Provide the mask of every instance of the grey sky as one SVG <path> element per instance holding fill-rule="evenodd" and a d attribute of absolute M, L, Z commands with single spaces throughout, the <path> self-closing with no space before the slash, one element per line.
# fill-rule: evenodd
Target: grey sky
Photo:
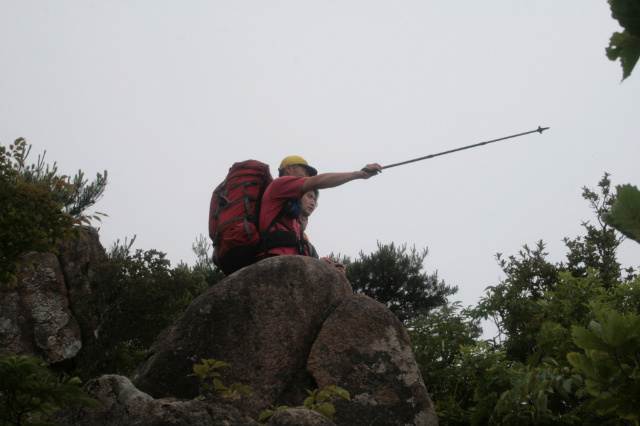
<path fill-rule="evenodd" d="M 388 170 L 378 177 L 323 192 L 318 209 L 310 219 L 308 234 L 322 255 L 334 251 L 352 256 L 376 250 L 376 241 L 430 247 L 425 268 L 461 290 L 455 299 L 474 305 L 487 286 L 497 284 L 502 274 L 493 257 L 496 252 L 515 254 L 523 244 L 546 240 L 551 260 L 562 260 L 566 251 L 561 239 L 582 234 L 581 221 L 595 220 L 581 194 L 581 186 L 595 187 L 605 171 L 612 173 L 613 184 L 640 183 L 638 156 L 640 71 L 621 84 L 621 67 L 604 56 L 610 34 L 620 29 L 604 1 L 569 0 L 454 2 L 402 1 L 64 1 L 60 2 L 0 0 L 0 139 L 4 145 L 21 136 L 69 175 L 82 168 L 90 177 L 106 168 L 111 183 L 96 209 L 109 215 L 100 226 L 103 245 L 137 234 L 136 248 L 164 250 L 174 265 L 181 259 L 193 265 L 191 245 L 200 234 L 206 235 L 210 193 L 234 162 L 254 157 L 270 164 L 274 175 L 283 156 L 300 154 L 321 172 L 352 171 L 372 162 L 389 164 L 545 126 L 551 130 Z M 619 256 L 624 266 L 640 264 L 640 245 L 625 241 Z"/>

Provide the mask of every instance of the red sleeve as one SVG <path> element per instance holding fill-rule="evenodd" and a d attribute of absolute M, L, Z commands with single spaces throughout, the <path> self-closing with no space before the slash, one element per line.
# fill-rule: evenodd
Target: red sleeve
<path fill-rule="evenodd" d="M 293 199 L 302 199 L 301 188 L 307 177 L 284 176 L 276 179 L 267 187 L 262 199 L 259 222 L 261 231 L 270 224 L 279 213 L 288 200 Z M 293 226 L 297 226 L 295 223 Z"/>
<path fill-rule="evenodd" d="M 280 199 L 302 199 L 301 188 L 307 177 L 284 176 L 276 179 L 271 183 L 271 197 L 273 200 Z"/>

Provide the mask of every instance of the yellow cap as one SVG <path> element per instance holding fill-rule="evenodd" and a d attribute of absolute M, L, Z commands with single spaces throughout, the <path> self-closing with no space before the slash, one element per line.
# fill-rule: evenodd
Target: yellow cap
<path fill-rule="evenodd" d="M 289 156 L 283 159 L 278 170 L 282 170 L 289 165 L 299 165 L 305 167 L 309 172 L 310 176 L 314 176 L 317 175 L 317 170 L 309 165 L 303 157 L 299 156 Z"/>

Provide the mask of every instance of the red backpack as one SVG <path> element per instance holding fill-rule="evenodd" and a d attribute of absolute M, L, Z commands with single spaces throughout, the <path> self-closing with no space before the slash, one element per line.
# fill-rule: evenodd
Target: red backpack
<path fill-rule="evenodd" d="M 214 190 L 210 204 L 209 223 L 209 235 L 213 242 L 215 265 L 228 275 L 253 262 L 259 248 L 260 238 L 258 223 L 260 212 L 260 202 L 266 188 L 273 180 L 268 165 L 255 160 L 247 160 L 233 164 L 225 180 Z"/>

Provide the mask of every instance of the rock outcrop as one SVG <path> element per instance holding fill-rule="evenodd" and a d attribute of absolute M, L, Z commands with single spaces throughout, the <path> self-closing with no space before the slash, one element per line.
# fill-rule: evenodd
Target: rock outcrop
<path fill-rule="evenodd" d="M 137 387 L 157 398 L 168 397 L 193 398 L 199 394 L 199 381 L 186 375 L 192 371 L 193 364 L 211 358 L 229 363 L 231 367 L 220 370 L 224 383 L 241 382 L 252 386 L 252 406 L 256 414 L 274 403 L 294 405 L 306 396 L 306 389 L 314 389 L 316 384 L 305 369 L 307 357 L 324 321 L 346 299 L 352 296 L 351 286 L 345 278 L 326 263 L 299 256 L 288 256 L 269 259 L 239 271 L 216 285 L 193 301 L 182 318 L 160 335 L 150 350 L 147 360 L 132 374 L 132 381 Z"/>
<path fill-rule="evenodd" d="M 301 406 L 308 395 L 307 391 L 335 384 L 350 392 L 351 401 L 336 400 L 334 422 L 304 408 L 277 412 L 268 422 L 274 425 L 366 425 L 438 425 L 435 412 L 412 353 L 409 337 L 401 322 L 383 305 L 363 295 L 354 295 L 349 280 L 325 262 L 301 256 L 283 256 L 267 259 L 241 270 L 212 287 L 193 301 L 183 316 L 161 334 L 130 378 L 108 375 L 89 381 L 84 387 L 85 394 L 102 402 L 103 408 L 70 407 L 58 413 L 53 420 L 62 426 L 101 425 L 257 425 L 258 414 L 273 405 Z M 61 245 L 58 254 L 31 254 L 36 269 L 23 271 L 18 287 L 0 290 L 0 347 L 9 351 L 37 356 L 52 364 L 74 362 L 82 346 L 92 339 L 99 322 L 91 306 L 94 272 L 106 256 L 95 229 L 85 229 L 85 238 Z M 230 363 L 218 370 L 225 385 L 238 382 L 252 387 L 251 395 L 239 402 L 223 400 L 217 393 L 204 400 L 194 400 L 200 393 L 200 380 L 189 376 L 195 364 L 210 358 Z"/>
<path fill-rule="evenodd" d="M 82 239 L 69 241 L 59 247 L 60 251 L 59 255 L 48 253 L 30 253 L 26 256 L 35 266 L 34 270 L 25 266 L 20 273 L 18 285 L 11 288 L 0 287 L 0 347 L 7 351 L 37 356 L 52 364 L 60 363 L 71 360 L 77 355 L 95 323 L 90 317 L 88 308 L 93 270 L 105 257 L 104 249 L 100 244 L 97 232 L 94 228 L 85 228 Z"/>
<path fill-rule="evenodd" d="M 232 275 L 200 296 L 190 306 L 184 316 L 162 334 L 152 347 L 146 360 L 132 375 L 132 382 L 141 390 L 157 398 L 175 397 L 192 398 L 198 395 L 198 379 L 186 376 L 201 358 L 223 360 L 231 366 L 221 371 L 223 383 L 239 382 L 253 387 L 246 410 L 254 416 L 272 404 L 299 406 L 307 395 L 306 389 L 321 389 L 328 385 L 338 385 L 351 393 L 352 402 L 338 402 L 334 421 L 338 425 L 368 424 L 393 425 L 436 425 L 438 420 L 413 356 L 407 332 L 397 318 L 383 305 L 365 296 L 354 295 L 347 279 L 327 263 L 300 256 L 285 256 L 267 259 Z"/>
<path fill-rule="evenodd" d="M 349 391 L 352 397 L 351 403 L 339 399 L 335 405 L 341 424 L 349 425 L 366 424 L 436 425 L 437 419 L 433 407 L 412 352 L 411 344 L 407 331 L 394 314 L 383 305 L 364 295 L 355 295 L 342 303 L 325 322 L 313 346 L 307 362 L 307 369 L 321 389 L 329 385 L 338 384 Z"/>
<path fill-rule="evenodd" d="M 80 327 L 83 343 L 95 338 L 94 333 L 99 324 L 99 319 L 91 305 L 92 292 L 94 285 L 96 270 L 107 258 L 106 252 L 99 239 L 98 231 L 91 227 L 84 227 L 83 238 L 76 240 L 70 240 L 58 245 L 58 257 L 63 273 L 69 297 L 69 307 Z"/>
<path fill-rule="evenodd" d="M 37 356 L 52 364 L 73 358 L 82 346 L 80 328 L 69 308 L 68 295 L 60 265 L 56 256 L 49 253 L 32 253 L 27 257 L 36 265 L 35 269 L 25 268 L 20 278 L 19 284 L 13 288 L 0 288 L 0 340 L 6 350 L 21 354 L 29 354 Z"/>

